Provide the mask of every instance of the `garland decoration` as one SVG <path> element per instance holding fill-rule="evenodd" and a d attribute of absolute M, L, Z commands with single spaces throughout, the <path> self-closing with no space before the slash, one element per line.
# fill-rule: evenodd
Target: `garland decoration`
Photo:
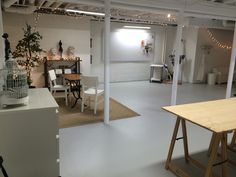
<path fill-rule="evenodd" d="M 232 49 L 232 46 L 225 44 L 219 41 L 212 33 L 208 28 L 207 31 L 207 32 L 210 39 L 220 48 L 230 50 Z"/>

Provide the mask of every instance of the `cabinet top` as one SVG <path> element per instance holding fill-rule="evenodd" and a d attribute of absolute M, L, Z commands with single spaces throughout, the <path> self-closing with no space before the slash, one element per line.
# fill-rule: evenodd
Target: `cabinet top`
<path fill-rule="evenodd" d="M 9 112 L 26 111 L 34 110 L 39 109 L 44 109 L 55 108 L 55 109 L 59 107 L 57 103 L 47 88 L 36 88 L 34 89 L 29 89 L 29 94 L 28 92 L 29 97 L 29 101 L 27 105 L 18 106 L 14 107 L 0 108 L 0 113 Z"/>

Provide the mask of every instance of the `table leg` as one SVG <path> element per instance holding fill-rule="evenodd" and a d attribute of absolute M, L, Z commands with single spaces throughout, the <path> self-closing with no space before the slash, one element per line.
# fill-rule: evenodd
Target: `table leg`
<path fill-rule="evenodd" d="M 181 119 L 182 130 L 183 134 L 183 141 L 184 147 L 185 161 L 188 162 L 189 156 L 188 145 L 187 134 L 186 127 L 186 123 L 184 119 Z"/>
<path fill-rule="evenodd" d="M 235 150 L 236 146 L 236 130 L 233 131 L 233 135 L 231 141 L 231 142 L 227 147 L 229 150 L 235 153 L 236 153 L 236 148 Z M 228 162 L 233 165 L 236 166 L 236 161 L 229 159 L 228 158 Z"/>
<path fill-rule="evenodd" d="M 230 146 L 232 149 L 236 144 L 236 130 L 234 130 L 233 136 L 231 141 Z"/>
<path fill-rule="evenodd" d="M 215 139 L 215 133 L 213 133 L 211 139 L 210 144 L 208 150 L 207 155 L 210 156 L 212 149 L 213 143 Z"/>
<path fill-rule="evenodd" d="M 163 72 L 164 64 L 161 68 L 160 80 L 161 84 L 163 81 Z"/>
<path fill-rule="evenodd" d="M 171 162 L 173 152 L 176 140 L 179 127 L 181 118 L 179 117 L 177 117 L 177 118 L 174 130 L 172 137 L 172 138 L 168 154 L 167 160 L 165 166 L 166 169 L 169 169 L 169 166 Z"/>
<path fill-rule="evenodd" d="M 217 155 L 217 152 L 221 138 L 221 133 L 213 133 L 216 135 L 214 135 L 215 137 L 213 142 L 212 143 L 212 147 L 210 155 L 207 166 L 205 173 L 205 176 L 203 177 L 210 177 L 212 173 L 212 169 L 213 163 Z"/>
<path fill-rule="evenodd" d="M 222 134 L 221 143 L 221 152 L 222 168 L 222 177 L 227 177 L 227 132 L 225 132 Z"/>
<path fill-rule="evenodd" d="M 72 106 L 73 109 L 76 105 L 79 99 L 81 99 L 80 90 L 81 92 L 80 85 L 80 81 L 73 81 L 73 84 L 72 82 L 70 83 L 71 85 L 75 84 L 75 87 L 74 85 L 75 88 L 71 88 L 73 96 L 74 96 L 75 100 L 74 104 Z"/>

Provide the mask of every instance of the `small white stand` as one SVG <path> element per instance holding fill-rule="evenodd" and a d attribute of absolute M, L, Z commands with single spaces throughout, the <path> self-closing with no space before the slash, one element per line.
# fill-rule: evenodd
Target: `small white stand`
<path fill-rule="evenodd" d="M 163 69 L 164 65 L 158 64 L 151 64 L 150 67 L 150 82 L 160 82 L 160 84 L 163 80 Z"/>

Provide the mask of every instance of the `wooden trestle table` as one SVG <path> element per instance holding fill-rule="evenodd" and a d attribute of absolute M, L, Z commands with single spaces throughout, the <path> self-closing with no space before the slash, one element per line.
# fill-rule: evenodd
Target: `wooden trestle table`
<path fill-rule="evenodd" d="M 183 177 L 191 177 L 185 171 L 172 162 L 172 156 L 176 140 L 178 140 L 177 135 L 180 124 L 182 128 L 182 136 L 184 149 L 185 161 L 190 163 L 196 166 L 205 171 L 204 173 L 204 177 L 210 177 L 215 175 L 212 172 L 212 167 L 216 165 L 222 165 L 222 177 L 227 177 L 227 133 L 231 131 L 236 129 L 236 98 L 231 98 L 229 99 L 225 99 L 210 101 L 195 103 L 163 107 L 163 109 L 171 113 L 176 114 L 177 118 L 171 142 L 166 163 L 166 169 L 170 170 L 177 175 Z M 188 145 L 186 126 L 186 121 L 192 122 L 192 123 L 209 130 L 214 133 L 213 134 L 209 147 L 209 157 L 208 162 L 206 167 L 196 160 L 189 156 Z M 221 157 L 221 163 L 215 163 L 216 158 L 220 143 Z"/>

